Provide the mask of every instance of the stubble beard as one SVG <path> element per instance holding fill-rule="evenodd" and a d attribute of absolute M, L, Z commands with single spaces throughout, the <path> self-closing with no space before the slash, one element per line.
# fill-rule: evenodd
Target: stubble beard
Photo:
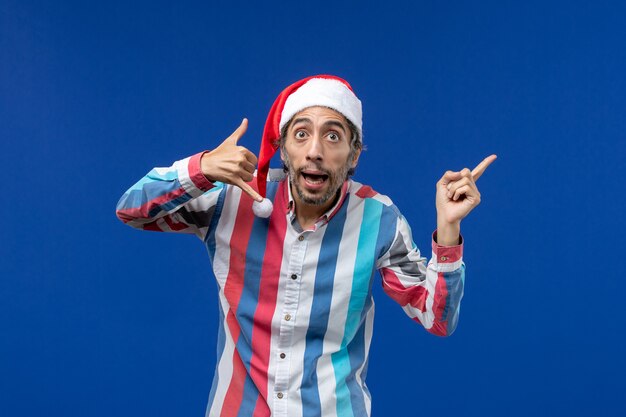
<path fill-rule="evenodd" d="M 343 167 L 335 171 L 331 171 L 324 169 L 320 166 L 312 162 L 296 171 L 291 162 L 285 151 L 283 162 L 289 176 L 290 183 L 294 185 L 297 194 L 301 202 L 309 205 L 320 206 L 326 204 L 330 199 L 335 197 L 339 189 L 348 178 L 348 172 L 350 169 L 350 164 L 346 163 Z M 314 169 L 321 172 L 328 176 L 328 186 L 326 191 L 323 195 L 317 196 L 308 195 L 302 188 L 297 180 L 305 169 Z"/>

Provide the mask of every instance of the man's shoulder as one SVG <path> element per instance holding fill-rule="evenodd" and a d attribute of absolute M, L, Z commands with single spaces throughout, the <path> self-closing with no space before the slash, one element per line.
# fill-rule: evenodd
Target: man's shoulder
<path fill-rule="evenodd" d="M 371 186 L 363 184 L 357 181 L 349 180 L 349 193 L 363 200 L 372 200 L 377 202 L 381 204 L 386 207 L 395 208 L 393 201 L 389 197 L 374 190 Z"/>

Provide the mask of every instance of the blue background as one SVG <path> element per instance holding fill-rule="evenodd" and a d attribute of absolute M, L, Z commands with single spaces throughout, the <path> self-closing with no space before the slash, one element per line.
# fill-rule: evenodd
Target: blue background
<path fill-rule="evenodd" d="M 410 221 L 416 242 L 429 257 L 430 234 L 435 227 L 434 184 L 445 170 L 472 167 L 491 152 L 500 156 L 478 182 L 484 201 L 463 223 L 467 269 L 466 290 L 459 328 L 450 339 L 435 338 L 416 325 L 375 285 L 377 312 L 368 379 L 375 416 L 626 416 L 625 382 L 624 239 L 626 96 L 626 7 L 623 2 L 539 1 L 446 2 L 442 1 L 277 3 L 230 1 L 196 2 L 35 2 L 0 0 L 0 164 L 3 173 L 0 221 L 0 414 L 4 416 L 203 416 L 215 362 L 217 314 L 216 287 L 203 246 L 194 237 L 135 232 L 116 220 L 114 206 L 125 189 L 151 169 L 217 145 L 247 116 L 251 125 L 241 143 L 256 153 L 266 114 L 277 93 L 291 82 L 316 73 L 333 73 L 348 79 L 364 103 L 365 151 L 355 178 L 390 196 Z"/>

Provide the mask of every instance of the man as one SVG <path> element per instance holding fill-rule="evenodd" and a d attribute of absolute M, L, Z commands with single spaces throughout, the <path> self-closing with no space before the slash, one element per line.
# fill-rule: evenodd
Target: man
<path fill-rule="evenodd" d="M 156 168 L 125 193 L 118 205 L 118 218 L 138 229 L 194 233 L 206 244 L 219 288 L 220 323 L 217 364 L 207 410 L 208 416 L 370 416 L 370 396 L 365 379 L 374 312 L 371 288 L 376 270 L 380 271 L 385 292 L 401 305 L 408 315 L 436 335 L 447 336 L 455 330 L 463 287 L 461 220 L 481 201 L 475 181 L 496 157 L 488 157 L 474 171 L 446 172 L 437 185 L 437 230 L 433 236 L 433 257 L 427 266 L 413 242 L 408 224 L 390 199 L 348 178 L 357 164 L 362 148 L 361 103 L 347 82 L 337 77 L 324 75 L 299 80 L 283 91 L 274 103 L 265 126 L 259 158 L 236 143 L 248 128 L 246 118 L 232 135 L 212 151 L 204 152 L 174 163 L 171 168 Z M 269 160 L 278 148 L 285 169 L 268 172 Z"/>

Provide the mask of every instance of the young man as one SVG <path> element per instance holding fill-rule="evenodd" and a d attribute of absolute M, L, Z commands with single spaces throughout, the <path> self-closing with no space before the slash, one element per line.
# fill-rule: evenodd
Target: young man
<path fill-rule="evenodd" d="M 463 287 L 462 241 L 459 222 L 481 201 L 475 181 L 496 157 L 487 157 L 474 171 L 446 172 L 436 186 L 437 230 L 433 236 L 433 257 L 428 265 L 413 242 L 407 222 L 389 198 L 348 178 L 358 162 L 362 147 L 362 118 L 361 103 L 345 80 L 324 74 L 298 81 L 283 91 L 274 103 L 265 126 L 259 158 L 236 143 L 248 127 L 245 119 L 233 134 L 212 151 L 203 152 L 177 162 L 168 168 L 155 168 L 125 193 L 118 204 L 117 215 L 125 224 L 145 230 L 193 233 L 206 244 L 219 288 L 220 323 L 217 364 L 207 410 L 208 416 L 370 416 L 370 396 L 365 379 L 374 312 L 371 289 L 376 269 L 380 272 L 385 292 L 402 306 L 408 315 L 436 335 L 447 336 L 455 330 Z M 285 169 L 268 172 L 269 161 L 278 148 Z"/>

